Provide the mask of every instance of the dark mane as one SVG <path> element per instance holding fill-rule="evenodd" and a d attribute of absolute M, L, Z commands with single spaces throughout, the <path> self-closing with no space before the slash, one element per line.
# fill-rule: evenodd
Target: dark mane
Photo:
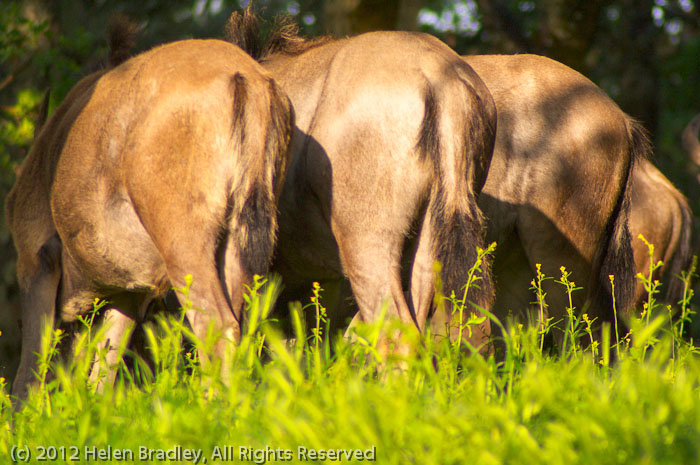
<path fill-rule="evenodd" d="M 309 40 L 299 35 L 299 27 L 290 15 L 278 15 L 269 27 L 252 9 L 251 4 L 242 12 L 233 12 L 226 24 L 224 36 L 225 40 L 238 46 L 255 59 L 259 61 L 273 54 L 278 53 L 289 55 L 298 55 L 332 40 L 332 38 L 327 36 Z M 270 29 L 264 34 L 261 29 Z"/>
<path fill-rule="evenodd" d="M 109 50 L 108 61 L 109 68 L 116 67 L 131 57 L 131 51 L 135 44 L 138 31 L 137 25 L 125 15 L 116 15 L 110 19 L 108 31 L 108 46 Z"/>

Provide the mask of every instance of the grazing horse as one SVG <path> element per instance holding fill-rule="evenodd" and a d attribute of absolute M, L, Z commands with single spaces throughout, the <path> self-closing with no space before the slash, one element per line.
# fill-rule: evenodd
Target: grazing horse
<path fill-rule="evenodd" d="M 187 296 L 194 306 L 186 315 L 197 337 L 204 339 L 210 326 L 224 336 L 214 348 L 216 357 L 223 357 L 229 342 L 239 339 L 244 285 L 268 268 L 276 237 L 276 207 L 287 165 L 294 124 L 290 102 L 264 70 L 239 48 L 220 40 L 187 40 L 161 46 L 128 60 L 110 70 L 97 72 L 80 80 L 42 128 L 6 201 L 6 215 L 18 253 L 17 271 L 21 294 L 23 333 L 20 365 L 12 393 L 23 398 L 32 382 L 44 327 L 53 326 L 55 315 L 68 322 L 92 308 L 95 297 L 110 301 L 104 318 L 112 325 L 107 331 L 107 346 L 111 349 L 145 311 L 149 302 L 174 286 L 184 288 L 187 274 L 194 276 Z"/>
<path fill-rule="evenodd" d="M 292 101 L 298 122 L 289 169 L 280 203 L 280 232 L 273 268 L 281 274 L 289 296 L 299 297 L 316 281 L 348 279 L 362 320 L 376 322 L 383 302 L 387 305 L 387 315 L 423 329 L 434 299 L 434 261 L 440 261 L 443 292 L 460 296 L 470 267 L 476 262 L 476 247 L 483 247 L 483 219 L 476 201 L 488 169 L 495 134 L 496 114 L 492 99 L 478 76 L 447 45 L 426 34 L 402 32 L 374 32 L 337 40 L 325 38 L 307 41 L 299 37 L 294 24 L 278 21 L 266 42 L 258 40 L 258 18 L 248 8 L 242 14 L 234 13 L 227 24 L 227 38 L 252 54 L 272 75 Z M 472 289 L 468 300 L 488 309 L 493 296 L 487 261 L 479 289 Z M 488 320 L 474 330 L 475 345 L 481 344 L 490 333 Z M 401 269 L 402 255 L 412 254 L 411 269 Z M 407 237 L 416 234 L 415 249 L 406 251 Z M 407 277 L 408 300 L 403 293 L 402 273 Z M 332 315 L 335 323 L 350 315 Z"/>
<path fill-rule="evenodd" d="M 500 317 L 505 317 L 508 311 L 526 309 L 534 299 L 529 289 L 538 263 L 546 275 L 559 278 L 562 264 L 573 273 L 571 279 L 584 290 L 574 292 L 574 305 L 601 321 L 613 321 L 612 292 L 608 275 L 614 275 L 616 305 L 621 314 L 630 311 L 640 300 L 639 286 L 635 287 L 635 270 L 642 269 L 646 248 L 639 239 L 631 240 L 630 229 L 636 238 L 640 231 L 668 252 L 678 246 L 677 262 L 670 269 L 680 269 L 689 259 L 689 210 L 686 201 L 647 159 L 650 148 L 642 128 L 622 111 L 603 91 L 577 72 L 548 58 L 533 55 L 471 56 L 464 58 L 482 78 L 493 95 L 498 111 L 498 131 L 491 168 L 479 202 L 488 220 L 488 239 L 499 243 L 494 262 L 497 300 L 493 311 Z M 560 321 L 567 304 L 563 287 L 551 281 L 544 282 L 550 316 Z M 661 213 L 657 202 L 662 202 L 669 211 Z M 649 208 L 659 213 L 648 217 Z M 669 233 L 668 240 L 659 235 Z"/>

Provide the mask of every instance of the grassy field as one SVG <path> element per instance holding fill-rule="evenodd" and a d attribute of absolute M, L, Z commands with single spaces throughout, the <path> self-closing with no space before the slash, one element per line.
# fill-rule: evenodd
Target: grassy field
<path fill-rule="evenodd" d="M 275 285 L 258 283 L 250 293 L 243 341 L 231 356 L 229 382 L 222 384 L 219 366 L 200 366 L 192 350 L 183 349 L 182 340 L 192 336 L 181 318 L 163 317 L 146 330 L 152 363 L 136 362 L 128 371 L 123 366 L 117 383 L 98 394 L 87 378 L 98 337 L 88 316 L 74 346 L 75 355 L 70 364 L 52 363 L 61 332 L 47 333 L 38 376 L 41 381 L 24 408 L 14 414 L 7 386 L 1 388 L 0 456 L 28 463 L 321 463 L 372 461 L 383 464 L 700 464 L 700 355 L 686 337 L 690 292 L 673 319 L 669 309 L 654 302 L 655 283 L 647 282 L 651 297 L 627 336 L 620 333 L 620 344 L 610 346 L 591 343 L 587 318 L 571 310 L 562 348 L 546 349 L 545 332 L 559 329 L 506 325 L 501 356 L 483 357 L 453 343 L 425 339 L 416 344 L 417 356 L 402 361 L 381 359 L 375 348 L 382 323 L 358 327 L 353 343 L 340 339 L 331 342 L 324 332 L 322 300 L 292 309 L 296 340 L 283 340 L 267 317 L 275 295 Z M 302 311 L 317 315 L 318 326 L 306 332 L 299 317 Z M 535 311 L 546 300 L 534 282 Z M 560 279 L 564 292 L 577 292 L 564 273 Z M 211 345 L 213 338 L 196 344 Z M 464 317 L 464 332 L 471 323 Z"/>

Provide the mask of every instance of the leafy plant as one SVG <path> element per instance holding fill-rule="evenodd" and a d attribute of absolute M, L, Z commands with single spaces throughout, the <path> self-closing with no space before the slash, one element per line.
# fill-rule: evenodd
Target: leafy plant
<path fill-rule="evenodd" d="M 222 462 L 222 445 L 235 444 L 232 460 L 245 461 L 236 454 L 248 452 L 271 462 L 289 450 L 292 462 L 301 462 L 299 450 L 359 450 L 382 463 L 665 463 L 696 463 L 700 458 L 700 352 L 682 337 L 684 318 L 669 320 L 665 311 L 641 315 L 631 324 L 633 332 L 614 344 L 618 356 L 611 362 L 611 325 L 604 325 L 600 342 L 593 334 L 594 320 L 577 314 L 570 298 L 565 326 L 566 347 L 554 355 L 542 349 L 542 337 L 555 329 L 549 320 L 542 325 L 546 307 L 541 284 L 547 278 L 541 274 L 532 281 L 540 323 L 533 326 L 511 321 L 505 324 L 485 309 L 483 314 L 502 332 L 503 356 L 460 350 L 452 340 L 434 339 L 428 330 L 410 358 L 381 357 L 376 348 L 380 333 L 402 329 L 383 317 L 373 324 L 357 324 L 353 338 L 330 341 L 321 285 L 315 285 L 309 309 L 316 328 L 305 328 L 301 303 L 291 305 L 291 338 L 283 334 L 271 316 L 280 285 L 278 279 L 256 277 L 248 292 L 241 338 L 225 367 L 204 364 L 182 343 L 187 340 L 205 350 L 216 340 L 196 341 L 183 317 L 192 307 L 187 298 L 188 286 L 181 289 L 183 308 L 179 315 L 159 317 L 147 330 L 152 365 L 133 354 L 137 361 L 130 369 L 123 365 L 117 382 L 100 393 L 92 391 L 83 363 L 94 358 L 56 359 L 56 347 L 63 335 L 47 328 L 39 366 L 39 385 L 19 411 L 12 411 L 6 384 L 0 379 L 0 452 L 9 454 L 14 446 L 28 447 L 35 453 L 48 444 L 80 451 L 78 462 L 87 463 L 86 451 L 109 446 L 138 454 L 139 448 L 167 451 L 177 445 L 199 451 L 211 463 Z M 87 315 L 80 333 L 89 349 L 78 353 L 95 353 L 101 334 L 92 315 Z M 577 289 L 565 269 L 559 281 L 570 297 Z M 692 296 L 689 292 L 679 305 L 688 307 Z M 689 286 L 692 269 L 682 276 Z"/>

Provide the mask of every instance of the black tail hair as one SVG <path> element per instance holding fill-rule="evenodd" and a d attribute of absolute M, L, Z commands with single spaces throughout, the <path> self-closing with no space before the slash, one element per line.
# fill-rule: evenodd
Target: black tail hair
<path fill-rule="evenodd" d="M 260 183 L 256 182 L 249 193 L 237 218 L 238 228 L 238 244 L 244 269 L 248 273 L 262 275 L 267 272 L 274 248 L 276 233 L 276 205 L 268 189 Z"/>
<path fill-rule="evenodd" d="M 429 160 L 433 167 L 436 181 L 432 191 L 429 206 L 433 232 L 433 247 L 436 258 L 442 263 L 441 276 L 445 296 L 454 291 L 457 295 L 466 283 L 467 272 L 477 261 L 477 247 L 484 248 L 485 222 L 476 202 L 476 196 L 471 188 L 467 188 L 466 201 L 460 205 L 452 205 L 450 200 L 459 196 L 448 193 L 444 180 L 448 171 L 457 169 L 445 162 L 453 157 L 445 157 L 441 150 L 440 131 L 440 110 L 433 86 L 428 85 L 424 95 L 425 107 L 418 144 L 424 159 Z M 476 159 L 475 154 L 492 148 L 495 128 L 484 127 L 481 114 L 475 110 L 471 116 L 468 133 L 464 136 L 463 153 L 459 155 L 471 163 Z M 482 275 L 477 288 L 470 289 L 470 300 L 481 307 L 488 308 L 493 298 L 493 286 L 491 277 L 490 262 L 487 258 L 482 265 Z M 464 183 L 472 183 L 465 176 Z"/>
<path fill-rule="evenodd" d="M 227 221 L 235 214 L 237 230 L 234 231 L 242 265 L 247 273 L 261 275 L 267 272 L 276 241 L 277 227 L 277 199 L 281 193 L 282 185 L 286 172 L 294 127 L 294 115 L 290 101 L 279 89 L 272 79 L 268 83 L 270 97 L 263 155 L 263 171 L 256 174 L 257 178 L 250 186 L 247 192 L 235 191 L 229 195 L 244 195 L 245 199 L 237 212 L 230 211 Z M 238 145 L 245 151 L 246 106 L 249 99 L 245 78 L 240 74 L 236 74 L 232 80 L 234 99 L 233 119 L 234 131 L 238 133 Z M 235 205 L 235 199 L 229 197 L 229 205 Z M 248 124 L 258 124 L 256 120 Z"/>
<path fill-rule="evenodd" d="M 138 27 L 131 19 L 124 15 L 119 14 L 111 18 L 108 30 L 108 45 L 109 51 L 108 60 L 108 64 L 110 68 L 116 67 L 131 57 L 132 50 L 136 42 L 136 38 L 138 33 Z"/>
<path fill-rule="evenodd" d="M 605 236 L 608 240 L 603 242 L 598 254 L 602 259 L 597 278 L 597 285 L 591 300 L 596 309 L 605 313 L 600 316 L 603 322 L 613 320 L 612 305 L 612 289 L 609 276 L 614 275 L 615 302 L 619 315 L 627 315 L 634 305 L 634 295 L 636 270 L 628 223 L 630 212 L 632 174 L 635 164 L 642 159 L 649 159 L 651 152 L 651 146 L 646 131 L 640 124 L 628 117 L 629 163 L 623 182 L 621 191 L 612 214 L 608 221 Z"/>

